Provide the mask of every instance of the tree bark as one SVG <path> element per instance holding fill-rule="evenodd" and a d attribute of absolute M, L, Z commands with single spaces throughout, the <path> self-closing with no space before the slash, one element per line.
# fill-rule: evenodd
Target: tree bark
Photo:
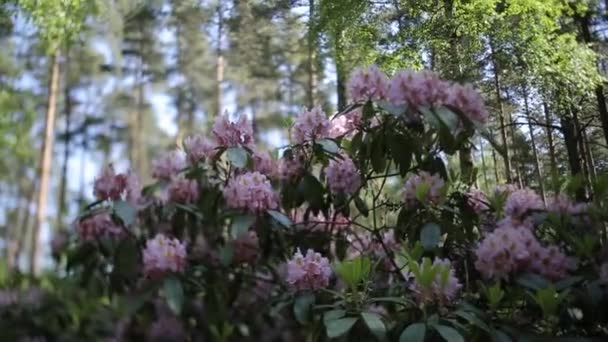
<path fill-rule="evenodd" d="M 507 132 L 504 109 L 501 93 L 500 79 L 498 66 L 495 53 L 495 49 L 491 40 L 490 47 L 494 78 L 494 86 L 495 94 L 498 105 L 498 115 L 500 130 L 501 137 L 505 152 L 503 156 L 503 159 L 505 167 L 505 171 L 506 179 L 507 183 L 512 183 L 512 166 L 510 157 L 509 142 Z"/>
<path fill-rule="evenodd" d="M 337 101 L 338 111 L 343 110 L 346 106 L 347 99 L 346 98 L 346 74 L 344 58 L 343 54 L 344 54 L 342 42 L 342 30 L 337 30 L 334 41 L 335 57 L 336 66 L 337 82 Z"/>
<path fill-rule="evenodd" d="M 49 183 L 52 165 L 52 151 L 53 147 L 56 106 L 59 84 L 59 75 L 60 51 L 58 48 L 51 56 L 50 60 L 51 64 L 51 76 L 49 80 L 47 108 L 45 118 L 45 127 L 42 145 L 42 151 L 40 160 L 39 171 L 40 186 L 37 201 L 36 221 L 32 232 L 31 241 L 30 271 L 35 274 L 39 274 L 42 251 L 40 244 L 40 239 L 41 231 L 46 220 L 46 210 L 49 188 Z"/>
<path fill-rule="evenodd" d="M 62 220 L 66 210 L 67 169 L 69 160 L 71 143 L 71 135 L 72 103 L 71 92 L 69 80 L 70 75 L 69 70 L 70 64 L 69 55 L 69 51 L 66 52 L 64 68 L 65 82 L 64 88 L 65 122 L 65 128 L 64 149 L 63 162 L 61 170 L 61 174 L 59 194 L 59 209 L 57 213 L 57 223 L 58 227 L 62 224 Z"/>
<path fill-rule="evenodd" d="M 546 198 L 544 185 L 543 180 L 543 176 L 539 160 L 535 137 L 531 117 L 529 105 L 528 100 L 528 91 L 527 86 L 524 81 L 522 85 L 523 94 L 524 102 L 524 108 L 530 136 L 534 161 L 534 166 L 536 175 L 538 179 L 539 188 L 541 196 L 544 202 L 546 202 Z"/>
<path fill-rule="evenodd" d="M 557 179 L 558 171 L 556 154 L 554 140 L 553 141 L 552 122 L 551 115 L 546 101 L 544 99 L 542 103 L 545 118 L 546 130 L 549 152 L 551 170 L 552 184 L 557 185 Z M 552 190 L 557 191 L 557 188 Z"/>
<path fill-rule="evenodd" d="M 315 4 L 314 0 L 309 0 L 309 11 L 308 34 L 308 58 L 307 62 L 308 72 L 308 83 L 306 97 L 307 95 L 307 104 L 309 108 L 314 108 L 318 84 L 318 80 L 316 68 L 316 43 L 317 41 L 316 36 L 315 13 Z"/>
<path fill-rule="evenodd" d="M 595 87 L 595 92 L 597 103 L 598 113 L 602 127 L 604 137 L 608 145 L 608 109 L 606 103 L 606 98 L 604 92 L 604 88 L 601 82 Z M 582 37 L 584 42 L 588 44 L 593 43 L 593 38 L 591 34 L 590 25 L 590 17 L 591 13 L 587 12 L 585 15 L 576 17 L 581 29 Z"/>
<path fill-rule="evenodd" d="M 479 139 L 480 151 L 480 157 L 481 157 L 483 177 L 485 189 L 487 192 L 489 189 L 489 182 L 487 172 L 487 168 L 485 159 L 483 142 L 481 138 Z"/>
<path fill-rule="evenodd" d="M 221 115 L 222 108 L 223 92 L 222 88 L 224 75 L 224 59 L 222 47 L 223 29 L 223 10 L 221 5 L 221 1 L 218 1 L 217 12 L 218 21 L 217 28 L 217 32 L 216 67 L 216 90 L 215 113 L 212 115 Z"/>
<path fill-rule="evenodd" d="M 582 168 L 579 156 L 578 145 L 577 147 L 578 136 L 577 138 L 578 133 L 575 128 L 573 120 L 570 116 L 564 116 L 560 118 L 565 144 L 571 173 L 573 177 L 580 177 L 582 172 Z M 585 198 L 584 188 L 582 191 L 579 190 L 576 195 L 577 199 L 583 201 Z"/>

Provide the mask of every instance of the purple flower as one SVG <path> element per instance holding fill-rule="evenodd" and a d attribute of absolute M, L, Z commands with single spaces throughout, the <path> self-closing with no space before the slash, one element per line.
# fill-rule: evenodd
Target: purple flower
<path fill-rule="evenodd" d="M 278 199 L 267 177 L 256 171 L 254 172 L 248 172 L 237 176 L 229 181 L 223 192 L 224 198 L 229 208 L 238 208 L 247 209 L 252 212 L 260 212 L 268 209 L 272 209 L 278 207 Z"/>
<path fill-rule="evenodd" d="M 369 100 L 380 100 L 385 98 L 388 90 L 388 78 L 384 72 L 375 65 L 371 65 L 367 67 L 355 69 L 352 74 L 347 87 L 350 97 L 353 102 L 361 102 Z"/>
<path fill-rule="evenodd" d="M 298 249 L 291 260 L 288 261 L 287 268 L 286 282 L 295 290 L 314 290 L 327 287 L 332 273 L 332 272 L 328 258 L 322 257 L 320 253 L 315 252 L 311 249 L 308 250 L 305 256 Z"/>
<path fill-rule="evenodd" d="M 253 126 L 246 116 L 240 116 L 235 123 L 229 120 L 227 115 L 221 115 L 216 117 L 212 130 L 220 146 L 227 147 L 243 146 L 252 148 L 254 141 L 253 130 Z"/>
<path fill-rule="evenodd" d="M 308 111 L 304 111 L 299 114 L 294 123 L 291 129 L 291 136 L 294 142 L 298 144 L 313 140 L 317 140 L 329 137 L 331 125 L 326 115 L 322 110 L 321 107 L 316 107 Z"/>
<path fill-rule="evenodd" d="M 346 154 L 342 154 L 342 159 L 331 160 L 325 170 L 326 175 L 329 187 L 333 193 L 353 194 L 358 190 L 361 184 L 361 178 L 357 169 L 353 161 Z"/>
<path fill-rule="evenodd" d="M 143 251 L 143 255 L 144 273 L 150 276 L 154 276 L 168 272 L 174 272 L 179 273 L 183 272 L 185 268 L 187 255 L 185 245 L 175 238 L 169 238 L 162 234 L 158 234 L 152 239 L 147 241 L 145 249 Z"/>
<path fill-rule="evenodd" d="M 186 167 L 186 162 L 185 157 L 183 152 L 178 150 L 172 150 L 164 153 L 159 157 L 152 161 L 152 177 L 159 179 L 164 179 L 168 180 L 175 176 L 182 170 Z"/>

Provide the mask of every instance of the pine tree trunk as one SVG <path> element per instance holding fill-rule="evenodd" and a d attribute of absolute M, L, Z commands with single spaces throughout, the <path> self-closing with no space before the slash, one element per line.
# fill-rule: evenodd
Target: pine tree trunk
<path fill-rule="evenodd" d="M 494 79 L 494 86 L 495 94 L 498 105 L 498 116 L 500 129 L 500 133 L 505 152 L 503 156 L 503 159 L 505 167 L 506 183 L 512 183 L 512 166 L 510 156 L 509 142 L 507 134 L 507 130 L 503 103 L 501 94 L 501 90 L 499 72 L 495 54 L 495 50 L 492 43 L 490 44 L 491 52 L 491 57 L 493 69 Z"/>
<path fill-rule="evenodd" d="M 597 175 L 595 167 L 595 163 L 594 159 L 593 154 L 590 147 L 588 135 L 586 129 L 582 129 L 582 136 L 583 144 L 585 152 L 586 163 L 588 166 L 590 177 L 592 182 L 596 182 Z M 592 187 L 590 187 L 590 190 L 592 190 Z"/>
<path fill-rule="evenodd" d="M 582 134 L 583 134 L 584 128 L 581 127 L 580 122 L 578 118 L 578 111 L 574 107 L 571 111 L 573 120 L 574 128 L 576 131 L 576 137 L 579 150 L 579 154 L 582 168 L 582 174 L 584 178 L 585 184 L 585 189 L 591 189 L 591 179 L 589 166 L 587 162 L 585 146 Z"/>
<path fill-rule="evenodd" d="M 31 242 L 30 271 L 35 274 L 39 274 L 42 251 L 40 244 L 40 237 L 43 226 L 46 220 L 46 209 L 49 190 L 49 184 L 52 168 L 52 152 L 54 140 L 54 134 L 56 107 L 59 84 L 59 74 L 60 52 L 58 48 L 52 55 L 50 59 L 51 65 L 51 75 L 48 87 L 48 97 L 47 108 L 45 118 L 45 125 L 39 169 L 40 188 L 37 201 L 36 221 L 32 233 Z"/>
<path fill-rule="evenodd" d="M 577 140 L 578 142 L 577 133 L 573 120 L 570 116 L 564 116 L 560 118 L 565 144 L 571 173 L 573 177 L 580 177 L 582 172 L 582 168 L 581 163 L 579 158 L 579 154 Z M 578 200 L 584 200 L 585 196 L 584 191 L 578 191 L 576 195 Z"/>
<path fill-rule="evenodd" d="M 223 27 L 223 10 L 221 5 L 221 1 L 218 1 L 217 12 L 218 21 L 217 30 L 217 38 L 216 61 L 216 88 L 215 109 L 215 113 L 212 115 L 221 115 L 223 103 L 222 102 L 223 96 L 222 87 L 224 75 L 224 59 L 222 47 Z"/>
<path fill-rule="evenodd" d="M 489 182 L 487 172 L 487 168 L 485 158 L 484 148 L 482 139 L 480 137 L 479 141 L 480 149 L 480 154 L 482 165 L 483 178 L 484 182 L 485 190 L 488 191 L 489 189 Z"/>
<path fill-rule="evenodd" d="M 531 117 L 529 105 L 528 100 L 528 92 L 527 85 L 524 83 L 522 86 L 524 101 L 524 108 L 530 136 L 531 142 L 532 151 L 534 160 L 534 166 L 536 174 L 538 181 L 540 193 L 544 203 L 546 199 L 545 189 L 543 181 L 543 176 L 539 160 L 536 142 Z"/>
<path fill-rule="evenodd" d="M 499 175 L 498 166 L 498 160 L 496 155 L 496 151 L 493 147 L 491 150 L 491 151 L 494 168 L 493 167 L 494 171 L 495 180 L 497 185 L 501 183 L 501 180 Z"/>
<path fill-rule="evenodd" d="M 61 175 L 59 193 L 59 209 L 57 213 L 57 222 L 58 226 L 61 226 L 63 217 L 66 211 L 66 207 L 67 169 L 70 155 L 71 139 L 71 134 L 72 104 L 71 91 L 69 81 L 70 74 L 69 71 L 69 51 L 66 51 L 66 54 L 64 68 L 65 79 L 64 92 L 65 118 L 65 127 L 64 150 L 63 160 L 61 170 Z"/>
<path fill-rule="evenodd" d="M 552 125 L 552 121 L 550 112 L 547 104 L 544 98 L 542 103 L 545 119 L 546 130 L 549 152 L 551 170 L 552 184 L 557 185 L 557 177 L 558 173 L 557 160 L 554 141 L 553 138 Z M 552 190 L 557 191 L 557 188 Z"/>
<path fill-rule="evenodd" d="M 608 145 L 608 109 L 606 103 L 606 98 L 604 92 L 604 88 L 601 82 L 600 84 L 596 85 L 595 92 L 597 103 L 598 113 L 602 127 L 604 137 Z M 593 39 L 591 34 L 590 25 L 590 14 L 588 11 L 585 15 L 576 17 L 581 29 L 582 36 L 584 42 L 588 44 L 593 43 Z"/>
<path fill-rule="evenodd" d="M 316 67 L 316 37 L 315 12 L 314 10 L 315 4 L 314 0 L 309 0 L 309 11 L 308 34 L 308 58 L 307 62 L 308 72 L 308 83 L 306 95 L 307 97 L 307 104 L 309 108 L 313 108 L 315 104 L 318 82 Z"/>
<path fill-rule="evenodd" d="M 343 110 L 346 106 L 347 99 L 346 98 L 346 74 L 344 58 L 344 54 L 342 42 L 342 31 L 338 30 L 335 37 L 334 41 L 335 59 L 336 64 L 337 84 L 337 101 L 338 111 Z"/>

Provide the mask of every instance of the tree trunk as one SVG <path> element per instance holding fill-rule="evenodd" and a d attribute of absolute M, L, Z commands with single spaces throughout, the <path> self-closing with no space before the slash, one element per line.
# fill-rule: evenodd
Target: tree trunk
<path fill-rule="evenodd" d="M 573 120 L 570 116 L 564 116 L 560 118 L 563 134 L 571 173 L 573 177 L 580 177 L 582 172 L 582 168 L 581 163 L 579 157 L 579 153 L 577 145 L 577 133 Z M 577 199 L 581 201 L 585 199 L 584 188 L 583 191 L 578 191 L 576 195 Z"/>
<path fill-rule="evenodd" d="M 593 155 L 589 142 L 588 134 L 586 129 L 582 129 L 582 137 L 583 145 L 585 152 L 586 163 L 588 166 L 591 181 L 595 182 L 597 176 L 595 167 L 595 163 Z M 590 187 L 590 190 L 592 190 L 592 187 Z"/>
<path fill-rule="evenodd" d="M 582 133 L 583 135 L 584 128 L 581 127 L 580 122 L 578 118 L 578 110 L 575 108 L 571 109 L 574 127 L 576 131 L 576 136 L 582 168 L 582 174 L 584 178 L 585 184 L 585 189 L 591 189 L 591 179 L 589 166 L 587 162 L 585 146 Z"/>
<path fill-rule="evenodd" d="M 601 82 L 600 84 L 596 85 L 595 92 L 597 103 L 598 113 L 602 127 L 604 137 L 608 145 L 608 109 L 606 103 L 606 98 L 604 92 L 604 88 Z M 585 15 L 576 17 L 581 29 L 582 36 L 584 42 L 588 44 L 593 43 L 593 38 L 591 34 L 590 25 L 590 12 L 587 12 Z"/>
<path fill-rule="evenodd" d="M 546 130 L 549 152 L 551 170 L 552 184 L 557 186 L 557 181 L 558 171 L 556 154 L 554 140 L 553 141 L 552 122 L 551 116 L 546 100 L 545 102 L 544 98 L 542 104 L 545 118 Z M 559 189 L 554 189 L 552 190 L 556 191 Z"/>
<path fill-rule="evenodd" d="M 59 228 L 62 224 L 63 215 L 65 215 L 66 207 L 67 169 L 70 155 L 71 139 L 71 133 L 72 105 L 71 92 L 69 80 L 70 75 L 69 70 L 69 51 L 66 51 L 64 70 L 65 77 L 64 94 L 65 116 L 65 128 L 64 149 L 63 162 L 61 170 L 61 175 L 59 193 L 59 209 L 57 213 L 57 225 Z"/>
<path fill-rule="evenodd" d="M 308 34 L 308 58 L 307 62 L 308 72 L 308 83 L 306 97 L 307 95 L 307 104 L 309 108 L 313 108 L 315 106 L 315 102 L 318 84 L 318 81 L 316 67 L 316 45 L 317 40 L 316 37 L 315 12 L 314 10 L 315 4 L 314 0 L 309 0 L 309 11 Z"/>
<path fill-rule="evenodd" d="M 544 203 L 546 202 L 546 198 L 544 185 L 543 180 L 543 176 L 539 160 L 535 137 L 533 128 L 528 100 L 528 92 L 527 85 L 524 83 L 522 86 L 524 101 L 524 108 L 530 136 L 531 142 L 532 151 L 534 160 L 534 166 L 536 174 L 538 181 L 540 193 Z"/>
<path fill-rule="evenodd" d="M 346 96 L 346 75 L 345 64 L 343 55 L 344 53 L 342 43 L 342 31 L 339 29 L 335 36 L 334 46 L 335 52 L 336 71 L 337 77 L 337 101 L 338 111 L 343 110 L 346 106 L 347 101 Z"/>
<path fill-rule="evenodd" d="M 215 109 L 215 113 L 212 115 L 221 115 L 223 103 L 222 104 L 223 96 L 223 92 L 222 88 L 224 75 L 224 59 L 222 47 L 223 27 L 223 10 L 221 5 L 221 1 L 218 1 L 217 12 L 218 21 L 217 28 L 217 38 L 216 61 L 216 90 Z"/>
<path fill-rule="evenodd" d="M 494 171 L 495 181 L 497 185 L 501 183 L 501 181 L 498 170 L 498 160 L 496 154 L 496 150 L 493 148 L 491 148 L 492 160 L 493 160 L 494 168 L 493 167 Z"/>
<path fill-rule="evenodd" d="M 49 184 L 52 166 L 52 151 L 53 147 L 56 106 L 59 84 L 59 67 L 60 51 L 58 48 L 51 56 L 50 60 L 51 64 L 51 75 L 48 87 L 48 100 L 45 118 L 45 125 L 39 169 L 40 188 L 37 200 L 37 204 L 36 221 L 32 233 L 31 242 L 30 271 L 35 274 L 39 274 L 42 251 L 40 244 L 40 239 L 41 231 L 46 220 L 46 210 L 49 188 Z"/>
<path fill-rule="evenodd" d="M 482 165 L 483 178 L 484 182 L 485 190 L 488 191 L 489 189 L 489 182 L 487 172 L 487 168 L 485 159 L 483 142 L 481 138 L 479 139 L 480 149 L 480 154 Z"/>
<path fill-rule="evenodd" d="M 495 54 L 495 50 L 492 42 L 490 43 L 492 66 L 493 66 L 494 82 L 494 86 L 495 94 L 498 105 L 498 115 L 500 130 L 501 137 L 505 152 L 503 156 L 503 159 L 505 167 L 505 171 L 506 179 L 507 183 L 512 183 L 512 166 L 510 157 L 509 142 L 507 134 L 507 130 L 503 103 L 501 93 L 501 88 L 500 84 L 499 71 Z"/>

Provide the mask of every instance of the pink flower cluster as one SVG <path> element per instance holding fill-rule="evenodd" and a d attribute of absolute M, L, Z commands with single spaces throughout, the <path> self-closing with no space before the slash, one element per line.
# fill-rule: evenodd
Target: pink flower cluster
<path fill-rule="evenodd" d="M 467 203 L 473 210 L 475 213 L 480 214 L 484 212 L 489 210 L 488 198 L 486 196 L 481 190 L 477 189 L 471 189 L 466 195 Z"/>
<path fill-rule="evenodd" d="M 185 245 L 175 238 L 169 238 L 162 234 L 158 234 L 152 239 L 147 241 L 145 248 L 143 251 L 143 258 L 144 272 L 149 276 L 154 276 L 162 274 L 166 272 L 173 272 L 180 273 L 184 271 L 186 264 L 187 255 Z"/>
<path fill-rule="evenodd" d="M 412 283 L 410 284 L 409 289 L 413 291 L 415 297 L 419 303 L 428 302 L 436 302 L 442 304 L 452 302 L 457 296 L 462 286 L 459 280 L 456 276 L 454 270 L 451 266 L 451 262 L 447 259 L 435 258 L 431 266 L 434 268 L 439 268 L 439 272 L 437 272 L 430 288 L 425 288 L 420 284 L 418 279 L 414 278 Z M 423 274 L 430 270 L 426 270 L 423 263 L 419 263 L 420 272 Z M 447 277 L 445 277 L 445 272 L 447 272 Z"/>
<path fill-rule="evenodd" d="M 76 226 L 80 238 L 85 241 L 94 241 L 98 238 L 103 236 L 114 237 L 120 237 L 123 233 L 122 228 L 113 221 L 109 213 L 103 212 L 86 217 L 79 221 Z"/>
<path fill-rule="evenodd" d="M 254 142 L 253 127 L 251 123 L 246 116 L 240 116 L 236 122 L 231 122 L 227 115 L 221 115 L 216 117 L 212 130 L 220 146 L 228 147 L 243 146 L 252 147 Z"/>
<path fill-rule="evenodd" d="M 260 253 L 259 244 L 259 240 L 258 236 L 255 231 L 249 231 L 242 234 L 232 241 L 232 245 L 234 248 L 234 260 L 237 264 L 248 263 L 253 264 L 258 258 Z"/>
<path fill-rule="evenodd" d="M 270 178 L 274 178 L 277 172 L 276 167 L 275 161 L 273 160 L 268 152 L 255 149 L 252 156 L 253 164 L 253 170 L 265 175 Z"/>
<path fill-rule="evenodd" d="M 560 214 L 579 215 L 585 213 L 589 206 L 585 203 L 573 203 L 567 195 L 560 193 L 548 199 L 547 208 L 548 211 Z"/>
<path fill-rule="evenodd" d="M 191 165 L 194 165 L 199 162 L 206 159 L 211 159 L 215 157 L 217 145 L 215 142 L 208 138 L 200 135 L 193 135 L 185 138 L 183 144 L 188 157 L 188 160 Z"/>
<path fill-rule="evenodd" d="M 157 158 L 152 162 L 152 177 L 158 179 L 162 179 L 169 180 L 176 175 L 181 171 L 186 168 L 186 163 L 184 153 L 178 150 L 172 150 L 163 153 Z"/>
<path fill-rule="evenodd" d="M 331 191 L 335 193 L 353 194 L 358 190 L 361 185 L 361 177 L 353 161 L 345 154 L 341 154 L 342 159 L 331 160 L 325 169 L 328 185 Z"/>
<path fill-rule="evenodd" d="M 481 95 L 469 84 L 464 85 L 458 84 L 452 84 L 448 93 L 448 97 L 445 104 L 459 110 L 472 121 L 477 123 L 484 124 L 487 122 L 489 115 L 486 109 Z"/>
<path fill-rule="evenodd" d="M 305 256 L 298 249 L 291 260 L 288 260 L 286 274 L 286 281 L 294 290 L 314 290 L 327 287 L 329 283 L 332 273 L 329 260 L 311 249 L 308 250 Z"/>
<path fill-rule="evenodd" d="M 132 202 L 137 202 L 141 196 L 141 186 L 138 177 L 130 171 L 120 174 L 116 174 L 112 165 L 110 164 L 102 170 L 101 175 L 96 178 L 94 182 L 94 194 L 97 199 L 102 200 L 118 200 L 122 199 Z"/>
<path fill-rule="evenodd" d="M 542 199 L 535 191 L 525 188 L 527 189 L 519 189 L 510 193 L 505 204 L 504 211 L 505 215 L 510 216 L 516 219 L 523 219 L 531 211 L 538 210 L 542 210 L 544 206 Z"/>
<path fill-rule="evenodd" d="M 448 82 L 439 78 L 437 74 L 427 70 L 418 72 L 411 69 L 406 69 L 397 73 L 391 80 L 388 88 L 387 95 L 388 100 L 393 104 L 398 106 L 407 105 L 410 111 L 417 112 L 419 107 L 434 107 L 449 106 L 460 111 L 472 121 L 483 124 L 488 120 L 488 113 L 480 95 L 470 84 L 464 85 Z"/>
<path fill-rule="evenodd" d="M 320 107 L 316 107 L 308 111 L 304 111 L 298 115 L 291 129 L 291 135 L 294 142 L 298 144 L 313 140 L 317 140 L 329 137 L 331 125 L 326 115 Z"/>
<path fill-rule="evenodd" d="M 347 86 L 348 92 L 352 101 L 355 102 L 363 102 L 369 100 L 380 100 L 385 98 L 388 91 L 388 78 L 384 72 L 375 65 L 371 65 L 364 68 L 358 68 L 354 70 Z"/>
<path fill-rule="evenodd" d="M 277 196 L 273 190 L 270 182 L 266 176 L 256 171 L 244 173 L 229 180 L 228 184 L 223 191 L 224 198 L 229 208 L 240 208 L 247 209 L 252 212 L 259 212 L 278 207 L 278 200 Z"/>
<path fill-rule="evenodd" d="M 296 178 L 304 172 L 305 162 L 305 158 L 304 154 L 295 149 L 291 150 L 291 154 L 290 158 L 284 155 L 279 161 L 278 166 L 278 175 L 281 180 L 291 180 Z"/>
<path fill-rule="evenodd" d="M 168 193 L 169 200 L 180 203 L 192 203 L 198 200 L 199 196 L 199 191 L 198 184 L 196 180 L 187 179 L 182 176 L 173 177 L 167 189 Z"/>
<path fill-rule="evenodd" d="M 475 267 L 486 279 L 508 279 L 509 275 L 526 270 L 543 275 L 552 280 L 562 279 L 573 266 L 573 262 L 556 246 L 543 247 L 528 227 L 503 224 L 483 239 L 475 251 L 476 258 Z"/>
<path fill-rule="evenodd" d="M 398 72 L 391 80 L 388 92 L 388 99 L 392 104 L 400 106 L 407 105 L 412 111 L 417 111 L 419 106 L 430 107 L 438 107 L 444 104 L 449 97 L 450 85 L 448 82 L 442 80 L 433 72 L 426 70 L 419 72 L 410 69 L 406 69 Z"/>
<path fill-rule="evenodd" d="M 417 174 L 412 176 L 406 181 L 404 189 L 404 200 L 407 206 L 414 206 L 419 200 L 416 194 L 424 188 L 426 189 L 424 196 L 421 200 L 423 204 L 438 204 L 443 200 L 445 183 L 439 174 L 431 174 L 425 171 L 421 171 Z"/>
<path fill-rule="evenodd" d="M 331 126 L 329 134 L 331 138 L 337 138 L 348 134 L 352 132 L 360 126 L 362 122 L 362 113 L 360 108 L 356 108 L 342 115 L 337 116 L 330 121 Z"/>

